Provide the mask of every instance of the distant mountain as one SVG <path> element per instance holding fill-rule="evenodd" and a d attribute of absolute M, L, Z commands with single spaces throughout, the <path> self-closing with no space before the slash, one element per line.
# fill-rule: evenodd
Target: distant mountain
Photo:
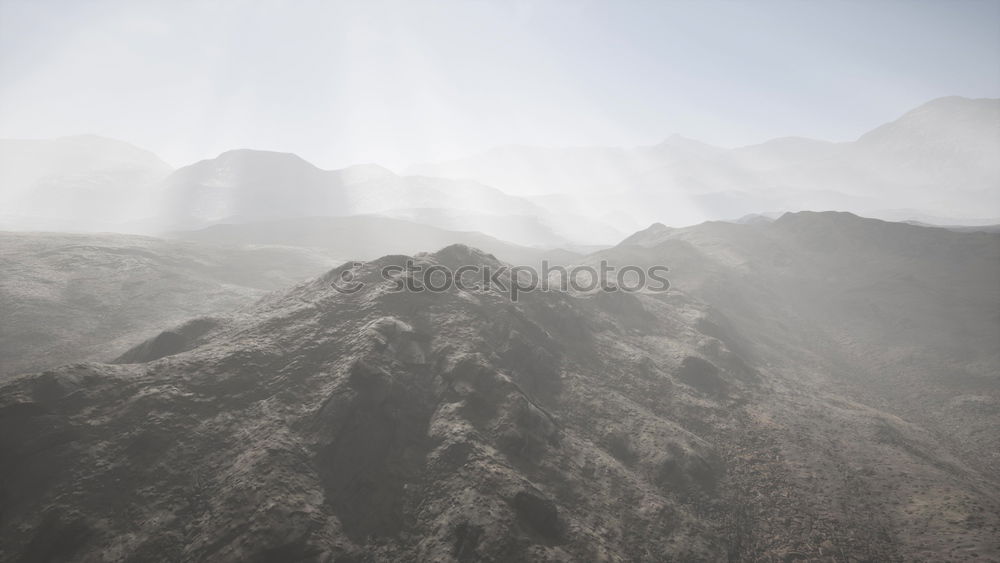
<path fill-rule="evenodd" d="M 639 246 L 651 246 L 660 242 L 675 230 L 661 223 L 655 223 L 647 228 L 631 235 L 623 240 L 618 246 L 638 245 Z"/>
<path fill-rule="evenodd" d="M 151 233 L 202 228 L 215 224 L 313 217 L 382 214 L 452 230 L 473 230 L 521 245 L 555 247 L 607 245 L 652 222 L 680 226 L 776 211 L 840 209 L 893 220 L 913 220 L 943 224 L 993 223 L 1000 212 L 1000 100 L 951 97 L 934 100 L 850 142 L 836 143 L 793 137 L 727 150 L 675 135 L 656 145 L 626 149 L 600 147 L 554 148 L 508 146 L 456 161 L 414 166 L 406 176 L 372 164 L 325 171 L 293 154 L 237 149 L 174 171 L 152 154 L 121 142 L 95 137 L 71 137 L 46 141 L 0 141 L 0 229 L 33 230 L 98 230 Z"/>
<path fill-rule="evenodd" d="M 128 235 L 106 234 L 0 233 L 0 378 L 29 371 L 38 371 L 72 361 L 110 360 L 143 340 L 156 335 L 163 326 L 192 318 L 229 312 L 256 299 L 267 292 L 319 274 L 340 262 L 323 253 L 304 249 L 219 246 Z"/>
<path fill-rule="evenodd" d="M 861 136 L 854 145 L 877 155 L 893 156 L 903 160 L 899 164 L 918 165 L 928 170 L 935 169 L 945 178 L 956 172 L 955 168 L 962 166 L 969 168 L 968 172 L 983 176 L 980 180 L 989 182 L 1000 168 L 1000 164 L 995 157 L 1000 137 L 1000 99 L 969 99 L 956 96 L 935 99 L 905 114 L 897 120 L 879 127 Z M 918 160 L 919 157 L 939 159 L 944 156 L 948 156 L 943 162 L 936 163 Z"/>
<path fill-rule="evenodd" d="M 563 250 L 543 250 L 516 245 L 473 231 L 451 231 L 405 220 L 378 216 L 352 216 L 348 217 L 311 217 L 215 225 L 199 230 L 174 232 L 173 236 L 187 240 L 216 244 L 237 245 L 273 245 L 317 249 L 340 260 L 369 260 L 390 254 L 414 254 L 425 248 L 438 248 L 457 243 L 473 245 L 507 262 L 526 265 L 539 263 L 543 258 L 561 264 L 579 259 L 581 255 Z"/>
<path fill-rule="evenodd" d="M 42 225 L 63 230 L 106 229 L 118 223 L 153 214 L 154 190 L 157 183 L 171 172 L 172 168 L 153 154 L 123 142 L 95 136 L 78 136 L 46 140 L 0 140 L 0 228 L 38 228 Z"/>
<path fill-rule="evenodd" d="M 1000 99 L 971 99 L 952 97 L 933 100 L 851 142 L 836 143 L 800 138 L 784 138 L 730 150 L 713 147 L 683 138 L 672 138 L 660 145 L 630 149 L 607 148 L 563 149 L 522 147 L 499 149 L 460 160 L 413 166 L 412 171 L 435 176 L 483 181 L 511 193 L 550 194 L 533 200 L 539 204 L 597 217 L 614 217 L 618 225 L 634 227 L 659 220 L 677 226 L 773 210 L 840 209 L 874 215 L 904 206 L 919 213 L 961 218 L 990 217 L 1000 213 L 1000 116 Z"/>
<path fill-rule="evenodd" d="M 430 254 L 384 256 L 354 270 L 362 290 L 346 295 L 330 289 L 343 267 L 265 298 L 235 313 L 170 326 L 108 364 L 77 363 L 0 384 L 0 559 L 88 561 L 112 555 L 127 561 L 984 561 L 1000 556 L 1000 434 L 1000 358 L 995 344 L 1000 340 L 1000 234 L 954 232 L 867 219 L 844 213 L 795 213 L 754 225 L 714 222 L 677 230 L 657 225 L 585 260 L 670 267 L 669 292 L 531 292 L 512 303 L 500 288 L 400 293 L 379 272 L 412 259 L 426 266 L 501 265 L 494 257 L 458 244 Z"/>
<path fill-rule="evenodd" d="M 983 214 L 972 217 L 948 217 L 930 213 L 923 213 L 915 210 L 905 209 L 888 209 L 872 215 L 872 217 L 895 222 L 914 222 L 936 226 L 960 226 L 973 227 L 1000 224 L 1000 216 L 985 216 L 993 210 L 984 209 Z"/>
<path fill-rule="evenodd" d="M 561 211 L 554 212 L 523 198 L 515 197 L 475 182 L 415 176 L 401 176 L 375 164 L 359 165 L 339 170 L 322 170 L 294 154 L 251 150 L 234 150 L 174 171 L 152 154 L 122 142 L 90 136 L 46 140 L 0 140 L 0 229 L 24 231 L 103 231 L 157 234 L 170 230 L 199 228 L 215 224 L 321 216 L 338 217 L 378 213 L 453 230 L 481 231 L 498 238 L 510 238 L 523 245 L 551 247 L 611 243 L 624 233 L 598 220 Z"/>
<path fill-rule="evenodd" d="M 192 229 L 220 223 L 232 223 L 322 216 L 333 217 L 378 214 L 404 218 L 448 229 L 480 231 L 492 236 L 517 238 L 518 242 L 552 246 L 610 241 L 621 236 L 620 232 L 595 220 L 550 211 L 526 199 L 508 195 L 496 189 L 476 182 L 415 176 L 400 176 L 377 165 L 361 165 L 333 171 L 322 170 L 293 154 L 248 150 L 236 150 L 177 170 L 164 181 L 159 225 L 169 229 Z"/>
<path fill-rule="evenodd" d="M 925 223 L 911 220 L 904 223 L 918 226 L 936 228 L 941 228 L 957 232 L 975 232 L 996 233 L 1000 233 L 1000 224 L 967 226 L 963 225 L 938 225 Z"/>
<path fill-rule="evenodd" d="M 316 216 L 343 216 L 384 212 L 404 208 L 446 208 L 460 212 L 520 215 L 545 213 L 543 209 L 527 201 L 474 182 L 399 176 L 386 169 L 373 165 L 362 165 L 334 171 L 322 170 L 293 154 L 248 150 L 235 150 L 178 170 L 165 180 L 164 219 L 171 225 L 203 226 L 224 221 L 251 221 Z"/>
<path fill-rule="evenodd" d="M 733 222 L 740 224 L 766 224 L 774 221 L 776 217 L 772 217 L 770 214 L 764 213 L 762 214 L 752 214 L 746 215 L 735 220 Z"/>
<path fill-rule="evenodd" d="M 770 181 L 790 186 L 797 183 L 811 189 L 835 190 L 856 196 L 868 196 L 874 199 L 866 211 L 906 206 L 929 213 L 969 217 L 996 216 L 1000 211 L 1000 145 L 1000 99 L 969 99 L 958 97 L 947 97 L 932 101 L 908 112 L 898 119 L 864 134 L 855 142 L 841 145 L 831 152 L 826 160 L 802 165 L 794 162 L 768 177 Z"/>

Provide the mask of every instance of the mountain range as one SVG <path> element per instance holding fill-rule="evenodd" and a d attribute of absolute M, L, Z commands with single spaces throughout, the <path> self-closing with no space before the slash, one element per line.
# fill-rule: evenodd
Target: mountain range
<path fill-rule="evenodd" d="M 1000 342 L 1000 235 L 883 222 L 846 213 L 798 213 L 746 224 L 712 222 L 679 230 L 657 224 L 579 262 L 670 266 L 669 292 L 528 292 L 516 303 L 497 290 L 397 293 L 379 270 L 411 260 L 426 266 L 501 265 L 494 257 L 461 244 L 411 256 L 387 255 L 358 267 L 344 265 L 239 309 L 170 326 L 107 363 L 79 363 L 7 379 L 0 389 L 0 559 L 10 560 L 428 561 L 524 560 L 983 561 L 1000 555 L 998 462 Z M 347 267 L 364 289 L 347 295 L 329 287 Z"/>
<path fill-rule="evenodd" d="M 923 214 L 994 220 L 1000 207 L 1000 104 L 1000 99 L 974 99 L 947 97 L 928 102 L 848 143 L 788 137 L 728 150 L 674 135 L 659 145 L 629 149 L 595 147 L 566 149 L 517 146 L 498 148 L 479 155 L 448 162 L 416 165 L 409 171 L 439 177 L 473 179 L 515 194 L 534 196 L 532 200 L 635 227 L 657 221 L 678 225 L 730 218 L 768 211 L 795 211 L 813 209 L 838 209 L 902 220 L 901 214 Z"/>
<path fill-rule="evenodd" d="M 729 150 L 674 135 L 656 146 L 626 149 L 505 147 L 458 161 L 417 165 L 402 175 L 373 164 L 326 171 L 293 154 L 242 149 L 175 169 L 144 149 L 93 136 L 0 143 L 0 562 L 135 561 L 367 562 L 372 561 L 762 561 L 825 562 L 1000 561 L 1000 229 L 1000 100 L 936 99 L 848 143 L 789 138 Z M 399 290 L 420 280 L 408 264 L 439 270 L 490 268 L 498 285 L 449 286 L 442 291 Z M 553 288 L 525 287 L 516 300 L 502 286 L 526 280 L 508 268 L 546 262 L 568 268 L 547 273 Z M 559 277 L 583 268 L 630 273 L 598 289 L 560 288 Z M 654 267 L 667 274 L 670 288 L 628 287 Z M 353 293 L 332 287 L 348 279 L 359 284 Z"/>
<path fill-rule="evenodd" d="M 1000 221 L 1000 100 L 951 97 L 934 100 L 850 142 L 832 142 L 787 137 L 737 149 L 724 149 L 674 135 L 658 145 L 631 149 L 504 147 L 452 162 L 413 165 L 404 176 L 372 164 L 325 171 L 292 154 L 241 149 L 173 170 L 152 154 L 120 142 L 96 137 L 75 137 L 46 141 L 0 141 L 0 227 L 21 230 L 105 230 L 151 234 L 203 228 L 214 224 L 378 214 L 456 231 L 475 231 L 523 246 L 578 248 L 613 244 L 631 232 L 657 221 L 677 225 L 737 218 L 748 214 L 819 209 L 840 209 L 893 220 L 915 220 L 945 224 L 986 224 Z"/>
<path fill-rule="evenodd" d="M 404 220 L 375 216 L 305 218 L 216 225 L 199 230 L 175 232 L 168 238 L 108 233 L 60 233 L 0 232 L 0 314 L 5 322 L 0 325 L 0 380 L 13 374 L 45 370 L 67 362 L 87 360 L 107 361 L 133 345 L 156 334 L 163 326 L 195 317 L 225 313 L 249 305 L 269 291 L 281 289 L 347 262 L 376 259 L 387 254 L 410 254 L 458 243 L 476 246 L 514 264 L 539 265 L 543 259 L 557 265 L 579 261 L 583 256 L 567 251 L 537 249 L 510 244 L 479 233 L 450 231 Z"/>

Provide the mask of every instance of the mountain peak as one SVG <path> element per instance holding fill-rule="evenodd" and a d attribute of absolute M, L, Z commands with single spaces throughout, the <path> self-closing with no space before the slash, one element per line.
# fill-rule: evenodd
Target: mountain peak
<path fill-rule="evenodd" d="M 636 245 L 643 246 L 649 246 L 658 242 L 675 230 L 659 222 L 655 222 L 645 229 L 637 232 L 624 239 L 618 246 Z"/>
<path fill-rule="evenodd" d="M 214 160 L 221 162 L 238 163 L 258 162 L 265 163 L 284 163 L 298 165 L 306 165 L 312 168 L 317 168 L 304 159 L 293 153 L 243 148 L 228 150 L 218 155 Z"/>
<path fill-rule="evenodd" d="M 499 260 L 494 256 L 479 249 L 465 244 L 458 243 L 447 246 L 428 256 L 438 262 L 450 267 L 456 267 L 466 265 L 488 265 L 495 266 L 500 264 Z"/>
<path fill-rule="evenodd" d="M 842 211 L 817 211 L 805 210 L 794 212 L 785 212 L 773 222 L 776 224 L 788 224 L 823 221 L 828 222 L 836 222 L 857 221 L 868 220 L 853 213 Z"/>
<path fill-rule="evenodd" d="M 914 142 L 914 139 L 926 138 L 974 150 L 982 146 L 982 142 L 990 140 L 997 142 L 997 128 L 1000 124 L 1000 98 L 979 98 L 975 99 L 958 96 L 948 96 L 934 99 L 907 112 L 897 119 L 881 126 L 863 135 L 858 139 L 858 143 Z"/>
<path fill-rule="evenodd" d="M 933 99 L 917 107 L 914 111 L 924 108 L 935 107 L 950 107 L 987 102 L 991 102 L 995 103 L 1000 101 L 998 98 L 972 98 L 956 95 L 950 95 Z"/>
<path fill-rule="evenodd" d="M 903 114 L 897 121 L 902 121 L 928 115 L 940 115 L 942 119 L 960 119 L 970 114 L 978 115 L 985 113 L 1000 111 L 1000 98 L 968 98 L 960 96 L 946 96 L 931 100 Z"/>

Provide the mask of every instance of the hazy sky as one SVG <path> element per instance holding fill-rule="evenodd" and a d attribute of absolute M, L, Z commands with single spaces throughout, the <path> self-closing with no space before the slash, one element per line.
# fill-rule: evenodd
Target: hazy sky
<path fill-rule="evenodd" d="M 459 156 L 501 144 L 578 145 L 634 145 L 654 143 L 674 133 L 729 147 L 791 134 L 846 141 L 930 99 L 953 94 L 975 97 L 1000 97 L 1000 1 L 719 2 L 615 1 L 267 1 L 99 1 L 0 0 L 0 137 L 46 137 L 92 132 L 138 144 L 177 166 L 239 147 L 291 151 L 325 168 L 374 161 L 398 168 L 409 162 Z"/>

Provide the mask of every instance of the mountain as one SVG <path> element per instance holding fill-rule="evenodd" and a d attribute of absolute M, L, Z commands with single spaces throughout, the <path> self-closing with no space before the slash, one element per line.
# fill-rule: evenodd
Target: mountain
<path fill-rule="evenodd" d="M 593 255 L 589 261 L 608 260 L 613 264 L 670 264 L 672 285 L 696 296 L 724 314 L 731 328 L 745 335 L 759 333 L 758 350 L 768 350 L 773 365 L 790 364 L 789 358 L 807 359 L 797 377 L 810 377 L 842 393 L 920 425 L 935 434 L 949 450 L 986 475 L 1000 475 L 1000 459 L 980 455 L 1000 446 L 990 427 L 1000 423 L 987 405 L 1000 406 L 1000 350 L 1000 321 L 995 304 L 1000 303 L 1000 234 L 993 232 L 961 232 L 863 218 L 847 213 L 787 213 L 771 223 L 739 224 L 716 222 L 685 229 L 651 228 L 616 247 Z"/>
<path fill-rule="evenodd" d="M 509 192 L 532 194 L 536 204 L 614 220 L 621 226 L 634 228 L 660 220 L 677 226 L 774 210 L 840 209 L 899 220 L 891 211 L 906 206 L 912 213 L 966 219 L 996 216 L 1000 205 L 1000 121 L 1000 99 L 974 99 L 947 97 L 929 102 L 851 142 L 834 143 L 802 138 L 783 138 L 732 150 L 713 147 L 675 136 L 660 145 L 627 149 L 612 148 L 560 149 L 524 147 L 498 149 L 464 159 L 415 166 L 410 170 L 421 174 L 482 181 Z"/>
<path fill-rule="evenodd" d="M 154 186 L 171 172 L 171 167 L 151 153 L 120 141 L 94 136 L 77 136 L 46 140 L 0 140 L 0 225 L 4 228 L 56 228 L 64 230 L 106 229 L 118 223 L 151 214 Z"/>
<path fill-rule="evenodd" d="M 800 181 L 813 188 L 837 190 L 854 195 L 872 195 L 883 210 L 899 206 L 892 202 L 906 202 L 906 206 L 937 214 L 980 218 L 984 210 L 1000 210 L 1000 164 L 995 156 L 1000 150 L 1000 99 L 968 99 L 957 96 L 934 100 L 906 113 L 898 119 L 868 132 L 852 143 L 844 145 L 824 162 L 789 167 L 772 177 L 772 181 L 783 181 L 787 186 Z"/>
<path fill-rule="evenodd" d="M 107 234 L 0 233 L 0 368 L 0 379 L 18 373 L 38 371 L 72 361 L 112 359 L 126 349 L 159 332 L 162 327 L 196 317 L 226 312 L 250 303 L 268 291 L 284 287 L 323 272 L 339 262 L 319 252 L 291 248 L 218 246 L 127 235 Z"/>
<path fill-rule="evenodd" d="M 618 246 L 630 246 L 634 245 L 645 246 L 650 246 L 665 239 L 673 229 L 661 223 L 654 223 L 644 230 L 637 232 L 624 239 Z"/>
<path fill-rule="evenodd" d="M 833 143 L 791 136 L 729 150 L 675 135 L 656 145 L 627 149 L 600 147 L 550 148 L 507 146 L 451 162 L 416 165 L 404 176 L 373 164 L 324 171 L 293 154 L 237 149 L 174 171 L 152 154 L 118 141 L 89 136 L 29 141 L 0 141 L 0 228 L 19 230 L 105 230 L 150 233 L 195 229 L 217 224 L 323 216 L 333 217 L 380 214 L 456 231 L 473 230 L 524 246 L 571 247 L 607 245 L 654 221 L 680 226 L 777 210 L 841 209 L 890 220 L 915 220 L 947 225 L 993 224 L 1000 208 L 1000 110 L 1000 99 L 945 98 L 926 103 L 850 142 Z"/>
<path fill-rule="evenodd" d="M 246 221 L 315 216 L 341 216 L 376 213 L 403 208 L 448 208 L 465 212 L 515 214 L 541 213 L 541 209 L 522 199 L 506 195 L 498 190 L 472 182 L 399 176 L 386 169 L 372 165 L 362 165 L 334 171 L 321 170 L 293 154 L 248 150 L 235 150 L 178 170 L 165 180 L 167 219 L 171 224 L 203 225 L 236 219 Z"/>
<path fill-rule="evenodd" d="M 905 221 L 905 223 L 918 226 L 942 228 L 959 232 L 1000 232 L 1000 224 L 971 226 L 959 225 L 934 225 L 910 220 L 912 221 Z"/>
<path fill-rule="evenodd" d="M 494 188 L 476 182 L 415 176 L 400 176 L 377 165 L 361 165 L 333 171 L 322 170 L 293 154 L 248 150 L 235 150 L 178 170 L 164 181 L 159 223 L 163 228 L 187 230 L 217 224 L 323 216 L 338 217 L 357 215 L 384 214 L 457 230 L 476 230 L 500 238 L 510 235 L 534 246 L 609 241 L 620 236 L 620 232 L 594 220 L 551 212 L 526 199 L 508 195 Z M 519 230 L 514 222 L 533 227 L 539 238 L 528 240 L 528 230 Z M 442 224 L 437 222 L 445 217 L 452 218 Z"/>
<path fill-rule="evenodd" d="M 348 217 L 315 217 L 216 225 L 198 230 L 172 233 L 175 237 L 198 242 L 231 245 L 271 245 L 317 249 L 342 261 L 355 260 L 372 260 L 388 254 L 414 254 L 424 248 L 438 248 L 456 243 L 473 245 L 505 261 L 516 264 L 535 264 L 544 259 L 561 264 L 577 260 L 581 256 L 565 250 L 543 250 L 520 246 L 472 231 L 451 231 L 405 220 L 378 216 L 352 216 Z"/>
<path fill-rule="evenodd" d="M 514 264 L 533 265 L 547 258 L 553 265 L 577 261 L 580 256 L 569 251 L 532 249 L 511 244 L 474 232 L 455 232 L 386 217 L 358 216 L 338 218 L 310 218 L 215 226 L 196 231 L 174 233 L 172 239 L 112 234 L 68 234 L 0 231 L 0 314 L 5 322 L 0 324 L 0 379 L 19 373 L 47 369 L 68 362 L 87 360 L 108 361 L 140 341 L 155 335 L 162 327 L 197 317 L 221 314 L 249 304 L 268 291 L 281 289 L 347 261 L 374 259 L 386 254 L 414 254 L 422 248 L 442 247 L 457 241 L 476 245 Z"/>
<path fill-rule="evenodd" d="M 861 136 L 855 144 L 871 153 L 894 156 L 904 160 L 900 164 L 918 165 L 925 170 L 937 170 L 945 179 L 962 171 L 976 175 L 962 183 L 975 187 L 991 187 L 989 183 L 1000 168 L 995 158 L 995 150 L 1000 139 L 1000 99 L 971 99 L 952 96 L 934 100 L 905 114 L 897 120 L 879 127 Z M 939 158 L 946 155 L 950 157 L 938 163 L 920 161 L 919 157 Z"/>
<path fill-rule="evenodd" d="M 106 556 L 135 560 L 350 561 L 600 560 L 957 561 L 994 560 L 1000 553 L 1000 490 L 998 452 L 1000 338 L 1000 236 L 896 224 L 836 213 L 796 213 L 763 224 L 709 223 L 679 230 L 658 226 L 585 260 L 671 268 L 669 292 L 527 292 L 514 302 L 499 288 L 400 293 L 379 272 L 412 259 L 422 266 L 500 268 L 502 263 L 460 244 L 429 254 L 387 256 L 353 269 L 362 290 L 346 295 L 330 288 L 348 266 L 267 297 L 235 314 L 176 326 L 125 353 L 113 364 L 80 363 L 13 380 L 0 387 L 0 559 L 84 561 Z"/>

